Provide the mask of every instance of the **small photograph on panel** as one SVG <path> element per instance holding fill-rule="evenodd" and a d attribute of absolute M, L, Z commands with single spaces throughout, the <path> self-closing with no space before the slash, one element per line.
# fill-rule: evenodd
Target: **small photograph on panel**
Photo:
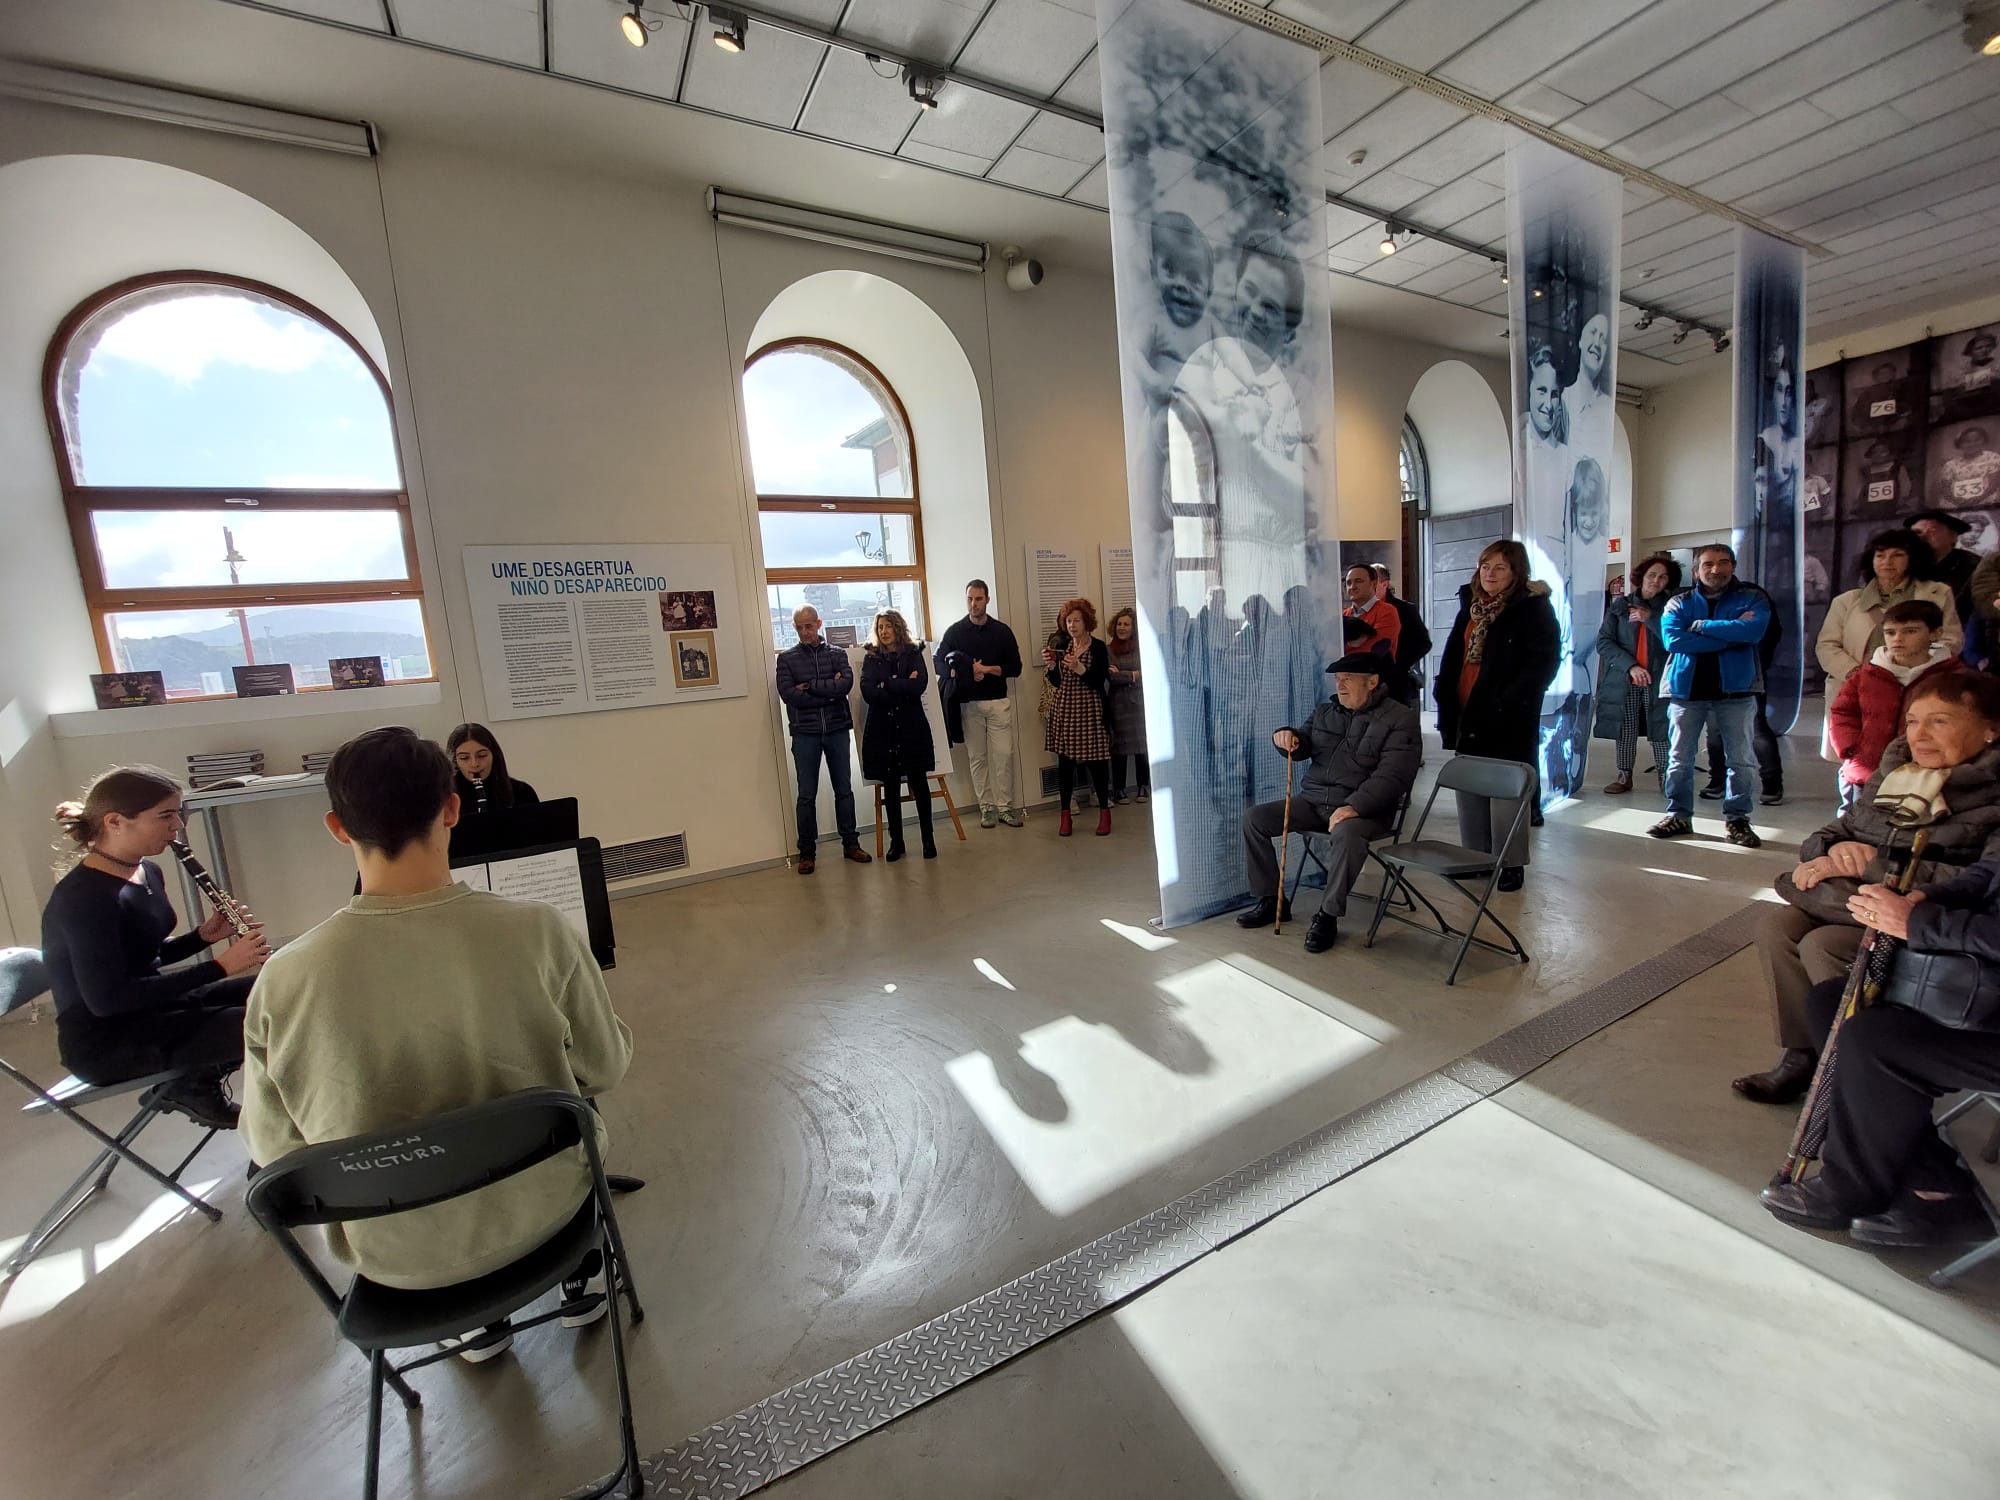
<path fill-rule="evenodd" d="M 1939 337 L 1932 341 L 1934 367 L 1930 413 L 1933 424 L 1949 423 L 1981 416 L 2000 415 L 2000 322 Z"/>
<path fill-rule="evenodd" d="M 667 591 L 659 596 L 663 629 L 668 631 L 717 629 L 718 623 L 714 591 Z"/>
<path fill-rule="evenodd" d="M 1804 441 L 1808 446 L 1837 443 L 1841 436 L 1840 407 L 1841 383 L 1840 366 L 1834 365 L 1809 371 L 1806 376 L 1805 398 L 1801 413 L 1801 419 Z"/>
<path fill-rule="evenodd" d="M 1839 448 L 1830 446 L 1806 449 L 1806 474 L 1801 486 L 1801 510 L 1804 522 L 1809 527 L 1818 524 L 1830 524 L 1835 516 L 1839 468 Z"/>
<path fill-rule="evenodd" d="M 2000 416 L 1992 419 L 1974 419 L 1935 428 L 1930 432 L 1927 472 L 1930 505 L 1952 511 L 2000 506 Z"/>
<path fill-rule="evenodd" d="M 1921 386 L 1914 368 L 1916 346 L 1908 346 L 1847 360 L 1845 367 L 1847 417 L 1845 435 L 1850 443 L 1872 436 L 1908 430 L 1916 419 Z"/>
<path fill-rule="evenodd" d="M 1881 528 L 1900 523 L 1900 516 L 1921 506 L 1921 453 L 1911 441 L 1911 433 L 1900 432 L 1856 439 L 1845 444 L 1839 514 L 1842 521 Z"/>
<path fill-rule="evenodd" d="M 714 631 L 688 631 L 669 635 L 669 641 L 676 689 L 707 688 L 720 685 L 716 669 Z"/>

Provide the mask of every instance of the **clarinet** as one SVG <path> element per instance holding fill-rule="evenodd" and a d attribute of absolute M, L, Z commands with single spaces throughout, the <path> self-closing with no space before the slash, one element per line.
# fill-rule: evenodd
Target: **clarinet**
<path fill-rule="evenodd" d="M 471 811 L 475 814 L 481 814 L 487 810 L 487 801 L 486 780 L 478 778 L 470 778 L 475 794 L 475 802 Z"/>
<path fill-rule="evenodd" d="M 184 840 L 174 840 L 171 847 L 179 861 L 217 912 L 224 916 L 239 940 L 253 936 L 253 929 L 245 914 L 245 908 L 232 896 L 221 888 Z"/>

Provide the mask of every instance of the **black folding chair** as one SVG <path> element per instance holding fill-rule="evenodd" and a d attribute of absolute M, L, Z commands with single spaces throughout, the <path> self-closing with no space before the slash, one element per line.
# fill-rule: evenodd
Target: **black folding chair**
<path fill-rule="evenodd" d="M 622 1288 L 634 1326 L 645 1316 L 632 1281 L 599 1155 L 590 1105 L 573 1093 L 539 1087 L 388 1130 L 303 1148 L 264 1168 L 250 1183 L 245 1202 L 255 1219 L 277 1238 L 291 1262 L 332 1315 L 340 1334 L 369 1356 L 370 1386 L 364 1497 L 377 1495 L 383 1386 L 391 1386 L 412 1412 L 421 1404 L 403 1374 L 501 1338 L 490 1331 L 457 1348 L 439 1349 L 398 1366 L 386 1352 L 434 1344 L 499 1322 L 574 1275 L 593 1250 L 601 1254 L 608 1294 L 593 1293 L 511 1326 L 514 1332 L 593 1309 L 608 1295 L 623 1450 L 621 1466 L 587 1496 L 607 1496 L 623 1481 L 628 1497 L 643 1494 L 617 1294 Z M 587 1155 L 593 1187 L 577 1213 L 544 1243 L 503 1268 L 473 1280 L 427 1290 L 396 1289 L 358 1276 L 340 1296 L 298 1242 L 296 1228 L 390 1216 L 458 1198 L 517 1174 L 582 1143 Z"/>
<path fill-rule="evenodd" d="M 1930 1273 L 1929 1279 L 1934 1286 L 1944 1287 L 1978 1265 L 2000 1254 L 2000 1218 L 1996 1218 L 1996 1236 L 1966 1252 L 1945 1266 Z M 2000 1110 L 2000 1093 L 1975 1091 L 1969 1093 L 1938 1118 L 1937 1125 L 1941 1133 L 1954 1119 L 1983 1103 Z M 1981 1154 L 1983 1160 L 1991 1164 L 2000 1159 L 2000 1120 L 1995 1125 Z M 1994 1216 L 1995 1206 L 1981 1189 L 1977 1196 L 1990 1217 Z"/>
<path fill-rule="evenodd" d="M 1523 763 L 1462 755 L 1452 758 L 1441 770 L 1420 817 L 1413 840 L 1370 852 L 1383 868 L 1386 878 L 1364 946 L 1371 948 L 1384 916 L 1433 935 L 1461 939 L 1446 981 L 1451 986 L 1471 944 L 1528 963 L 1529 956 L 1517 938 L 1489 908 L 1503 864 L 1504 852 L 1513 842 L 1529 813 L 1528 797 L 1535 784 L 1535 769 Z M 1479 851 L 1455 844 L 1421 837 L 1439 791 L 1446 790 L 1516 803 L 1515 816 L 1496 854 Z M 1477 906 L 1472 920 L 1464 930 L 1451 926 L 1436 906 L 1409 881 L 1410 873 L 1420 870 L 1444 878 Z M 1435 927 L 1389 907 L 1392 890 L 1421 903 L 1435 921 Z M 1476 935 L 1481 919 L 1492 923 L 1507 937 L 1506 948 Z M 1483 879 L 1483 888 L 1468 884 Z"/>
<path fill-rule="evenodd" d="M 217 1132 L 211 1127 L 171 1172 L 164 1172 L 133 1150 L 139 1135 L 166 1110 L 158 1100 L 158 1089 L 188 1075 L 180 1071 L 164 1071 L 108 1085 L 92 1085 L 70 1074 L 46 1089 L 2 1056 L 0 1069 L 33 1096 L 22 1112 L 29 1115 L 61 1115 L 95 1140 L 103 1149 L 59 1197 L 10 1258 L 4 1275 L 12 1278 L 30 1263 L 76 1213 L 104 1188 L 119 1161 L 124 1160 L 213 1222 L 221 1218 L 220 1211 L 184 1187 L 178 1179 Z M 49 981 L 39 951 L 17 947 L 0 952 L 0 1015 L 8 1014 L 49 990 Z M 136 1092 L 140 1095 L 137 1110 L 114 1137 L 78 1112 L 82 1107 Z"/>

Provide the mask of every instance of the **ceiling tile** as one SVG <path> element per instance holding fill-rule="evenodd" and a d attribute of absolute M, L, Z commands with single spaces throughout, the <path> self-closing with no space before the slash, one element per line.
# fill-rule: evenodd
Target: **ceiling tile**
<path fill-rule="evenodd" d="M 1639 131 L 1616 144 L 1615 153 L 1627 161 L 1649 167 L 1748 123 L 1752 117 L 1749 112 L 1721 95 L 1716 95 L 1690 107 L 1676 110 L 1657 123 Z"/>
<path fill-rule="evenodd" d="M 985 5 L 985 0 L 852 0 L 841 19 L 839 30 L 845 36 L 882 45 L 887 49 L 915 59 L 950 64 L 970 37 Z"/>
<path fill-rule="evenodd" d="M 1707 37 L 1743 18 L 1746 6 L 1756 0 L 1662 0 L 1563 60 L 1543 74 L 1539 81 L 1590 104 L 1634 82 L 1661 63 L 1684 52 L 1692 39 Z"/>
<path fill-rule="evenodd" d="M 1276 0 L 1268 7 L 1276 13 L 1307 24 L 1350 42 L 1399 4 L 1402 0 Z"/>
<path fill-rule="evenodd" d="M 682 93 L 683 102 L 761 123 L 790 127 L 797 121 L 808 90 L 827 50 L 824 45 L 772 28 L 762 28 L 743 53 L 733 55 L 713 45 L 707 27 L 696 32 Z"/>
<path fill-rule="evenodd" d="M 1505 203 L 1503 201 L 1464 217 L 1449 227 L 1454 234 L 1472 242 L 1497 246 L 1503 243 L 1507 232 Z"/>
<path fill-rule="evenodd" d="M 1691 221 L 1700 216 L 1700 211 L 1678 199 L 1664 198 L 1658 201 L 1627 213 L 1623 219 L 1622 237 L 1626 245 L 1633 245 L 1670 227 Z"/>
<path fill-rule="evenodd" d="M 1102 89 L 1099 59 L 1094 47 L 1055 96 L 1059 102 L 1096 114 L 1101 114 L 1103 109 Z"/>
<path fill-rule="evenodd" d="M 974 177 L 983 177 L 994 163 L 990 159 L 927 145 L 918 141 L 913 140 L 905 142 L 898 153 L 901 157 L 946 170 Z"/>
<path fill-rule="evenodd" d="M 1653 0 L 1534 0 L 1435 69 L 1439 75 L 1485 97 L 1494 99 L 1537 76 L 1556 57 L 1576 50 L 1647 7 Z"/>
<path fill-rule="evenodd" d="M 677 97 L 690 25 L 669 11 L 652 14 L 662 23 L 644 48 L 634 48 L 625 40 L 616 23 L 617 13 L 598 0 L 550 0 L 550 66 L 555 73 L 668 99 Z M 792 124 L 790 116 L 781 123 Z"/>
<path fill-rule="evenodd" d="M 1322 66 L 1320 76 L 1322 103 L 1322 125 L 1326 138 L 1331 140 L 1403 92 L 1403 86 L 1396 80 L 1357 65 L 1335 61 Z"/>
<path fill-rule="evenodd" d="M 1504 201 L 1505 190 L 1473 177 L 1466 177 L 1425 196 L 1406 206 L 1412 218 L 1428 226 L 1458 232 L 1456 227 L 1466 216 Z"/>
<path fill-rule="evenodd" d="M 1783 181 L 1800 172 L 1845 155 L 1907 126 L 1894 111 L 1885 106 L 1822 127 L 1803 138 L 1763 153 L 1742 165 L 1697 183 L 1703 192 L 1727 201 Z"/>
<path fill-rule="evenodd" d="M 1106 164 L 1101 162 L 1066 194 L 1070 199 L 1100 207 L 1108 207 L 1108 173 Z"/>
<path fill-rule="evenodd" d="M 1990 167 L 1992 143 L 1983 136 L 1968 142 L 1962 130 L 1949 118 L 1911 129 L 1744 198 L 1737 206 L 1760 214 L 1800 208 L 1819 218 L 1874 202 L 1884 196 L 1963 168 L 1982 164 Z"/>
<path fill-rule="evenodd" d="M 895 151 L 918 113 L 899 77 L 881 78 L 861 56 L 836 48 L 829 50 L 798 127 L 804 132 L 883 151 Z"/>
<path fill-rule="evenodd" d="M 1574 115 L 1584 107 L 1584 102 L 1541 82 L 1533 82 L 1515 90 L 1503 97 L 1500 102 L 1524 116 L 1538 123 L 1553 126 L 1561 123 Z"/>
<path fill-rule="evenodd" d="M 1625 88 L 1608 95 L 1597 103 L 1562 120 L 1561 126 L 1564 133 L 1588 144 L 1604 148 L 1658 122 L 1671 112 L 1669 107 L 1633 88 Z"/>
<path fill-rule="evenodd" d="M 1892 101 L 1889 107 L 1912 123 L 1922 123 L 1993 98 L 2000 83 L 1995 77 L 1993 62 L 1976 57 L 1958 71 Z"/>
<path fill-rule="evenodd" d="M 938 94 L 938 108 L 921 114 L 909 138 L 926 144 L 991 159 L 999 157 L 1037 114 L 1030 107 L 967 88 L 948 85 Z"/>
<path fill-rule="evenodd" d="M 1801 100 L 1779 107 L 1709 141 L 1658 163 L 1656 169 L 1667 179 L 1684 184 L 1698 182 L 1786 146 L 1797 144 L 1835 123 L 1809 103 Z"/>
<path fill-rule="evenodd" d="M 1465 119 L 1395 161 L 1394 168 L 1398 173 L 1438 187 L 1449 185 L 1504 153 L 1509 128 L 1491 119 L 1474 116 Z"/>
<path fill-rule="evenodd" d="M 381 0 L 275 0 L 285 11 L 379 30 L 386 30 L 386 20 Z"/>
<path fill-rule="evenodd" d="M 1020 138 L 1018 145 L 1046 154 L 1062 157 L 1086 165 L 1096 162 L 1106 154 L 1102 131 L 1062 116 L 1048 113 L 1038 113 Z"/>
<path fill-rule="evenodd" d="M 1641 78 L 1637 85 L 1648 94 L 1676 107 L 1686 107 L 1796 50 L 1805 39 L 1822 36 L 1879 8 L 1883 0 L 1775 0 L 1756 9 L 1747 17 L 1714 33 L 1691 33 L 1707 39 Z"/>
<path fill-rule="evenodd" d="M 1042 96 L 1052 96 L 1096 43 L 1096 24 L 1092 15 L 1046 0 L 997 0 L 959 56 L 955 67 L 966 74 L 1006 84 Z"/>
<path fill-rule="evenodd" d="M 1431 71 L 1467 44 L 1523 7 L 1525 0 L 1408 0 L 1358 37 L 1361 46 L 1421 71 Z"/>
<path fill-rule="evenodd" d="M 1086 168 L 1075 161 L 1026 149 L 1017 145 L 1006 152 L 987 174 L 989 180 L 1058 196 L 1065 194 L 1084 174 Z"/>
<path fill-rule="evenodd" d="M 1469 288 L 1497 285 L 1499 269 L 1489 261 L 1478 257 L 1462 255 L 1455 260 L 1427 270 L 1403 284 L 1407 290 L 1435 296 L 1442 296 Z"/>
<path fill-rule="evenodd" d="M 538 0 L 393 0 L 397 29 L 403 36 L 456 51 L 539 68 L 542 63 L 542 28 Z M 617 22 L 615 12 L 606 17 L 614 35 Z"/>
<path fill-rule="evenodd" d="M 1372 229 L 1379 233 L 1380 221 L 1375 215 L 1362 213 L 1339 204 L 1329 203 L 1324 211 L 1326 242 L 1331 247 Z"/>
<path fill-rule="evenodd" d="M 1359 186 L 1349 191 L 1337 185 L 1333 190 L 1380 210 L 1400 210 L 1434 191 L 1432 185 L 1406 176 L 1392 169 L 1372 174 Z"/>
<path fill-rule="evenodd" d="M 848 0 L 758 0 L 758 8 L 767 12 L 831 29 L 838 20 Z"/>
<path fill-rule="evenodd" d="M 1766 111 L 1793 100 L 1808 97 L 1847 77 L 1871 68 L 1925 36 L 1952 24 L 1935 11 L 1921 11 L 1905 4 L 1891 4 L 1844 27 L 1809 42 L 1770 65 L 1742 77 L 1725 91 L 1731 99 L 1754 111 Z"/>
<path fill-rule="evenodd" d="M 1430 141 L 1469 117 L 1456 106 L 1428 94 L 1406 90 L 1327 143 L 1327 162 L 1329 174 L 1338 174 L 1345 180 L 1363 179 L 1379 168 L 1388 167 L 1415 148 Z M 1345 158 L 1357 149 L 1367 152 L 1367 159 L 1359 170 L 1348 166 Z"/>

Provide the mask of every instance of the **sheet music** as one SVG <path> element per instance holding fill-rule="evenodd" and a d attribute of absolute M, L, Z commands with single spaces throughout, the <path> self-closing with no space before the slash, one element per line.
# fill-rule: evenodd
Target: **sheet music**
<path fill-rule="evenodd" d="M 519 899 L 540 901 L 555 907 L 587 942 L 589 935 L 580 865 L 576 849 L 562 849 L 523 857 L 490 861 L 482 871 L 493 894 Z M 461 879 L 470 871 L 460 870 Z"/>
<path fill-rule="evenodd" d="M 490 891 L 491 887 L 487 865 L 467 865 L 455 867 L 452 872 L 455 877 L 474 890 Z"/>

